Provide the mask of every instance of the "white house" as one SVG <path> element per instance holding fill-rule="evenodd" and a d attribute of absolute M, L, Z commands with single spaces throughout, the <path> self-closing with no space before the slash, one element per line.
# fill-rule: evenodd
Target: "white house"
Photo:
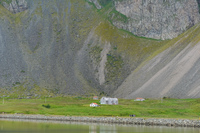
<path fill-rule="evenodd" d="M 100 104 L 106 104 L 113 105 L 117 105 L 118 103 L 118 99 L 116 98 L 112 98 L 102 97 L 100 101 Z"/>
<path fill-rule="evenodd" d="M 100 106 L 96 103 L 92 103 L 91 102 L 90 107 L 97 107 Z"/>

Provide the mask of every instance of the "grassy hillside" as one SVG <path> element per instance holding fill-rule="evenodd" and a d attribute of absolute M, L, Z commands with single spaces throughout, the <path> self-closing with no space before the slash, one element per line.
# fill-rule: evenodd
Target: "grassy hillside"
<path fill-rule="evenodd" d="M 178 118 L 197 119 L 200 117 L 199 108 L 200 110 L 199 102 L 200 104 L 200 99 L 164 99 L 160 100 L 148 99 L 143 102 L 138 102 L 131 100 L 119 99 L 119 105 L 102 105 L 99 107 L 89 107 L 89 104 L 93 102 L 99 103 L 99 100 L 92 100 L 91 98 L 75 97 L 59 97 L 55 98 L 51 98 L 31 99 L 12 99 L 4 98 L 4 103 L 2 105 L 3 99 L 0 99 L 1 102 L 0 107 L 0 112 L 10 113 L 12 114 L 16 113 L 29 114 L 55 115 L 76 116 L 112 116 L 129 117 L 130 114 L 134 114 L 138 117 L 149 118 Z"/>

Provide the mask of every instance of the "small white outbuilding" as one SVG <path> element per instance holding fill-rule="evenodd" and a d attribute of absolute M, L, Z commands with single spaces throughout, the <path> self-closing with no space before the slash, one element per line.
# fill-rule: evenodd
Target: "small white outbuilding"
<path fill-rule="evenodd" d="M 96 103 L 92 103 L 91 102 L 90 107 L 97 107 L 100 106 Z"/>
<path fill-rule="evenodd" d="M 106 104 L 113 105 L 117 105 L 118 103 L 118 99 L 116 98 L 114 98 L 102 97 L 100 101 L 100 104 Z"/>
<path fill-rule="evenodd" d="M 133 101 L 145 101 L 145 99 L 143 98 L 137 98 Z"/>

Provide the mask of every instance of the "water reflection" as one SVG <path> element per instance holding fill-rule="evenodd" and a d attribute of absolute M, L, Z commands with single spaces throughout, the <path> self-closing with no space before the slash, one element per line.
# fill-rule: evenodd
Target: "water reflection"
<path fill-rule="evenodd" d="M 89 133 L 118 133 L 117 130 L 116 126 L 115 125 L 109 126 L 95 125 L 90 125 L 89 128 Z"/>
<path fill-rule="evenodd" d="M 179 127 L 175 127 L 153 126 L 142 126 L 126 125 L 109 125 L 103 124 L 105 125 L 89 125 L 89 133 L 200 133 L 200 129 L 198 128 L 191 128 Z"/>
<path fill-rule="evenodd" d="M 57 121 L 31 120 L 15 120 L 9 119 L 11 120 L 5 119 L 7 120 L 0 119 L 0 133 L 7 132 L 11 133 L 14 132 L 20 132 L 18 133 L 24 132 L 28 132 L 47 133 L 60 133 L 64 132 L 75 133 L 79 132 L 82 133 L 200 133 L 200 129 L 198 128 L 191 128 L 177 127 L 173 127 L 145 126 L 126 125 L 116 124 L 107 124 L 87 123 L 71 122 L 61 121 Z"/>

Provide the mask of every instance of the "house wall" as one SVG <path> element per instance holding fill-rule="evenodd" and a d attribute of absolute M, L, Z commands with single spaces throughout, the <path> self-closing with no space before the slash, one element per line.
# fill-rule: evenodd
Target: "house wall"
<path fill-rule="evenodd" d="M 110 98 L 102 97 L 100 101 L 101 104 L 107 104 L 111 105 L 118 104 L 118 99 L 116 98 Z"/>

